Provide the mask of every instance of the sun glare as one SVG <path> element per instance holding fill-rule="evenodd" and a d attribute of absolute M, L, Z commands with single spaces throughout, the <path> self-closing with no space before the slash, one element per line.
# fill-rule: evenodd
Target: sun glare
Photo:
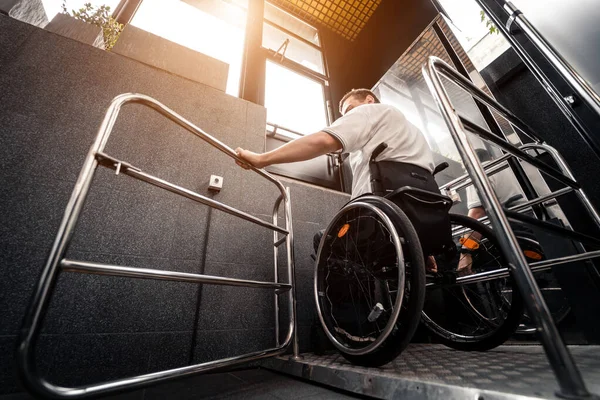
<path fill-rule="evenodd" d="M 266 72 L 265 105 L 267 109 L 267 120 L 272 123 L 279 124 L 304 134 L 310 134 L 318 131 L 326 126 L 326 115 L 325 111 L 322 85 L 276 64 L 271 62 L 267 62 Z"/>
<path fill-rule="evenodd" d="M 245 11 L 224 2 L 222 8 L 218 10 L 219 17 L 203 11 L 200 1 L 198 7 L 179 0 L 144 0 L 130 24 L 139 28 L 173 42 L 227 63 L 229 67 L 226 93 L 238 97 L 245 32 Z M 327 122 L 322 85 L 272 62 L 267 62 L 266 75 L 265 99 L 269 122 L 281 125 L 304 134 L 308 134 L 322 129 Z M 118 5 L 120 0 L 68 0 L 66 4 L 68 9 L 78 9 L 88 2 L 95 6 L 108 5 L 113 11 Z M 43 0 L 45 9 L 51 20 L 60 11 L 62 0 Z M 299 57 L 298 62 L 311 69 L 319 71 L 320 67 L 309 60 L 311 53 L 306 54 L 296 51 Z M 276 30 L 276 37 L 267 36 L 267 40 L 277 40 L 277 47 L 287 36 Z"/>
<path fill-rule="evenodd" d="M 180 1 L 150 0 L 144 0 L 132 21 L 132 25 L 199 52 L 229 64 L 229 72 L 226 93 L 238 96 L 239 80 L 244 40 L 244 30 L 236 27 L 195 7 Z"/>

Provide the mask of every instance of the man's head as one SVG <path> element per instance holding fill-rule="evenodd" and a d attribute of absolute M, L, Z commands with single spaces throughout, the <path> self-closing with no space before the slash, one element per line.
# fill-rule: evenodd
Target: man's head
<path fill-rule="evenodd" d="M 373 92 L 367 89 L 353 89 L 344 95 L 339 104 L 339 110 L 342 115 L 344 115 L 352 109 L 360 105 L 367 104 L 380 103 L 379 99 L 376 96 Z"/>

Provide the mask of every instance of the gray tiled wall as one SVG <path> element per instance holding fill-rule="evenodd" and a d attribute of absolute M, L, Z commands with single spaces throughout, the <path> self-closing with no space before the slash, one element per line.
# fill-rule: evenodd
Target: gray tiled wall
<path fill-rule="evenodd" d="M 19 391 L 13 357 L 18 329 L 28 300 L 42 268 L 83 161 L 111 99 L 124 92 L 138 92 L 153 96 L 231 147 L 242 146 L 261 152 L 264 146 L 265 108 L 223 94 L 219 91 L 133 61 L 24 24 L 0 15 L 0 204 L 0 395 Z M 61 385 L 93 382 L 184 365 L 273 346 L 274 342 L 273 293 L 264 290 L 206 286 L 64 273 L 60 278 L 49 309 L 38 351 L 39 370 Z M 273 279 L 271 231 L 212 209 L 195 203 L 105 169 L 98 171 L 67 256 L 71 258 L 132 266 L 257 279 Z M 125 106 L 105 151 L 162 178 L 204 194 L 268 220 L 278 192 L 253 173 L 242 170 L 203 141 L 137 104 Z M 284 184 L 291 187 L 299 288 L 299 328 L 303 350 L 310 346 L 308 338 L 314 310 L 311 289 L 312 266 L 310 256 L 314 231 L 322 229 L 338 208 L 348 200 L 348 196 L 285 180 Z M 210 174 L 224 176 L 224 188 L 219 194 L 209 194 L 206 188 Z"/>

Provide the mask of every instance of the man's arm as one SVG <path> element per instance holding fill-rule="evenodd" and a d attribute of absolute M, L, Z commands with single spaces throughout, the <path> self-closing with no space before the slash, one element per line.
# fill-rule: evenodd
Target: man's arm
<path fill-rule="evenodd" d="M 274 164 L 288 163 L 308 160 L 322 155 L 342 149 L 342 144 L 335 137 L 325 132 L 321 131 L 319 132 L 296 139 L 278 148 L 266 153 L 260 154 L 239 148 L 235 149 L 238 156 L 248 163 L 257 168 L 262 168 Z M 247 169 L 248 165 L 243 165 L 238 162 L 239 165 Z"/>

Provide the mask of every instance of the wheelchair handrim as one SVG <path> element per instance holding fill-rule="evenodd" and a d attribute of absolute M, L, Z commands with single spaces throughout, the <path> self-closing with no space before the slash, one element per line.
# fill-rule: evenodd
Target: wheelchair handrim
<path fill-rule="evenodd" d="M 314 293 L 318 316 L 326 334 L 330 340 L 338 350 L 350 355 L 363 355 L 371 353 L 375 350 L 386 340 L 393 329 L 399 316 L 404 294 L 405 281 L 404 258 L 402 250 L 400 238 L 391 220 L 385 213 L 375 206 L 371 204 L 358 201 L 349 203 L 342 208 L 334 217 L 326 229 L 319 247 L 315 266 L 314 281 Z M 349 348 L 340 343 L 330 331 L 325 321 L 321 307 L 318 286 L 318 268 L 320 264 L 323 244 L 327 235 L 336 223 L 339 217 L 348 211 L 360 207 L 368 209 L 378 216 L 389 231 L 395 248 L 398 260 L 398 289 L 393 312 L 384 330 L 374 342 L 364 348 L 358 349 Z"/>
<path fill-rule="evenodd" d="M 427 314 L 429 309 L 424 309 L 421 314 L 423 323 L 430 329 L 439 335 L 453 342 L 479 342 L 493 336 L 497 330 L 502 327 L 503 322 L 498 323 L 486 315 L 481 313 L 478 307 L 473 304 L 471 294 L 467 293 L 466 288 L 475 285 L 495 285 L 494 282 L 506 279 L 504 278 L 499 278 L 494 280 L 477 283 L 458 284 L 428 288 L 430 290 L 442 290 L 459 291 L 460 295 L 464 298 L 463 306 L 470 308 L 470 312 L 478 316 L 481 322 L 491 328 L 488 332 L 477 334 L 477 326 L 472 334 L 458 333 L 452 330 L 454 328 L 448 328 L 437 322 Z M 453 240 L 469 231 L 474 232 L 473 227 L 463 226 L 457 228 L 452 226 Z M 499 246 L 489 237 L 484 237 L 479 240 L 483 248 L 489 253 L 488 246 L 493 247 Z M 502 296 L 502 292 L 500 289 L 499 297 L 503 304 L 509 304 L 509 309 L 503 312 L 504 308 L 499 309 L 498 313 L 505 312 L 507 317 L 510 312 L 511 302 L 506 297 Z M 497 257 L 493 257 L 492 262 L 497 262 Z M 458 222 L 453 221 L 453 225 Z M 500 268 L 500 264 L 499 266 L 493 268 Z"/>

